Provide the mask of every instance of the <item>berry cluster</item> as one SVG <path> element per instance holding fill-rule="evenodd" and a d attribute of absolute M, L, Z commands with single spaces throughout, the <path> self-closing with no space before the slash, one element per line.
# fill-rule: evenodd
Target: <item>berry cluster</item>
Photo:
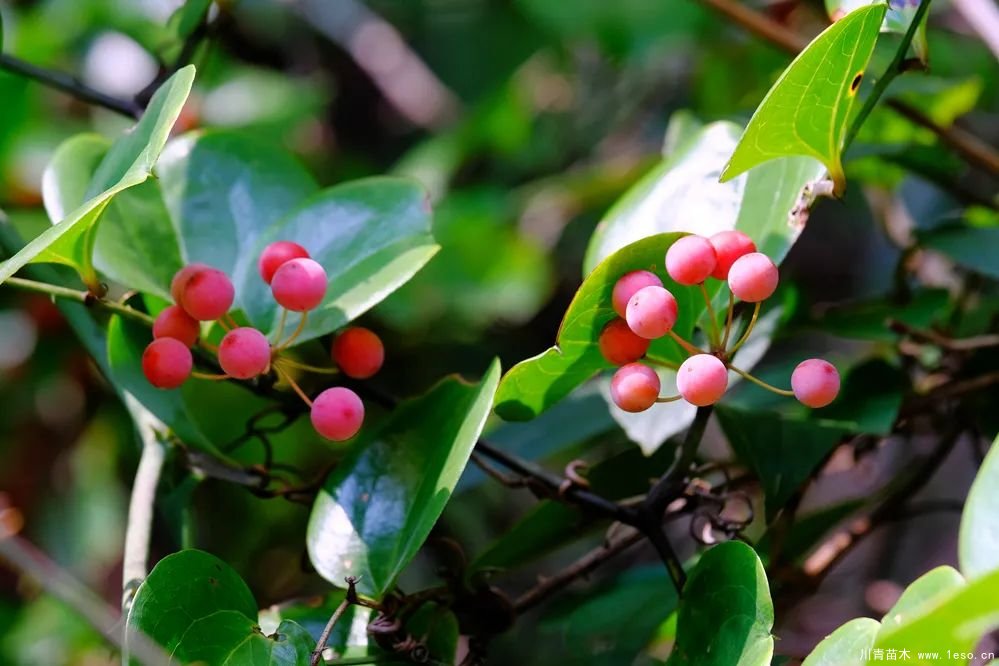
<path fill-rule="evenodd" d="M 300 363 L 282 354 L 304 330 L 308 313 L 322 302 L 327 290 L 327 273 L 301 245 L 287 241 L 278 241 L 266 246 L 258 260 L 260 277 L 270 286 L 274 299 L 283 309 L 274 342 L 255 328 L 237 325 L 228 314 L 235 297 L 234 285 L 223 272 L 204 264 L 190 264 L 178 271 L 172 281 L 170 291 L 175 304 L 164 309 L 153 322 L 153 340 L 143 352 L 142 370 L 149 383 L 162 390 L 180 387 L 190 377 L 220 380 L 228 379 L 249 380 L 272 371 L 291 386 L 310 408 L 312 425 L 319 434 L 330 440 L 343 441 L 353 437 L 361 427 L 364 416 L 364 405 L 356 393 L 345 387 L 328 388 L 311 400 L 292 378 L 293 369 L 330 374 L 337 372 L 337 368 L 319 368 Z M 367 328 L 353 327 L 342 331 L 332 343 L 331 356 L 339 371 L 354 379 L 368 379 L 381 368 L 384 360 L 384 347 L 379 337 Z M 200 346 L 216 355 L 223 374 L 206 374 L 194 371 L 194 360 L 191 349 L 199 341 L 201 322 L 215 321 L 227 331 L 217 348 L 202 340 Z M 288 311 L 302 313 L 298 327 L 288 338 L 282 341 Z"/>
<path fill-rule="evenodd" d="M 707 307 L 711 326 L 707 333 L 711 349 L 703 351 L 672 331 L 678 316 L 678 302 L 655 273 L 644 270 L 631 271 L 619 278 L 612 290 L 612 306 L 618 317 L 607 324 L 599 336 L 598 345 L 603 357 L 611 364 L 620 366 L 611 380 L 611 396 L 617 406 L 628 412 L 644 411 L 656 403 L 683 399 L 696 406 L 707 406 L 719 401 L 727 389 L 730 370 L 767 389 L 782 395 L 793 396 L 808 407 L 819 408 L 830 404 L 839 393 L 840 379 L 834 366 L 819 358 L 801 362 L 791 374 L 791 391 L 776 388 L 732 365 L 730 360 L 748 338 L 758 318 L 762 302 L 773 294 L 778 284 L 778 267 L 765 255 L 758 252 L 752 239 L 735 230 L 721 232 L 709 238 L 692 235 L 677 240 L 665 254 L 666 273 L 679 285 L 699 287 Z M 660 397 L 660 378 L 654 370 L 638 361 L 645 356 L 651 341 L 669 335 L 690 355 L 676 369 L 678 396 Z M 724 330 L 720 330 L 705 284 L 708 278 L 726 281 L 729 289 L 728 307 Z M 729 346 L 735 299 L 754 304 L 753 314 L 747 327 L 737 341 Z"/>

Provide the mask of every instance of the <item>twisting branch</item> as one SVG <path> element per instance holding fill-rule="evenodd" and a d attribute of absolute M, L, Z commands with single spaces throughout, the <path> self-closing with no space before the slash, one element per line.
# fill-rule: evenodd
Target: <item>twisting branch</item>
<path fill-rule="evenodd" d="M 888 99 L 884 104 L 912 122 L 933 132 L 939 139 L 972 165 L 992 175 L 999 175 L 999 152 L 975 136 L 955 126 L 947 127 L 940 126 L 920 110 L 898 99 Z M 742 27 L 793 55 L 807 47 L 808 40 L 765 15 L 735 0 L 699 0 L 704 4 L 714 9 Z"/>
<path fill-rule="evenodd" d="M 19 75 L 32 79 L 52 88 L 59 90 L 85 102 L 97 105 L 133 119 L 138 118 L 142 112 L 142 106 L 132 101 L 119 99 L 96 90 L 86 85 L 71 75 L 42 68 L 27 62 L 6 54 L 0 54 L 0 68 Z"/>

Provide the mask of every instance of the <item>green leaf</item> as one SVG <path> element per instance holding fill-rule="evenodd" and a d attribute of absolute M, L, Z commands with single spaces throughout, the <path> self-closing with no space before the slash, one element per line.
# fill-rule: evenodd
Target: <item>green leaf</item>
<path fill-rule="evenodd" d="M 738 540 L 717 545 L 703 554 L 688 579 L 680 602 L 676 643 L 666 666 L 769 666 L 775 641 L 770 633 L 775 619 L 766 575 L 761 562 L 751 547 Z"/>
<path fill-rule="evenodd" d="M 858 432 L 888 435 L 896 420 L 903 396 L 909 389 L 908 377 L 897 367 L 882 359 L 873 359 L 851 367 L 844 379 L 842 388 L 837 400 L 819 413 L 824 421 L 834 421 L 853 432 Z"/>
<path fill-rule="evenodd" d="M 326 595 L 292 600 L 260 610 L 258 624 L 264 633 L 274 633 L 283 622 L 292 621 L 310 633 L 313 647 L 318 640 L 333 613 L 345 598 L 346 589 L 335 589 Z M 369 608 L 351 604 L 334 627 L 326 645 L 341 657 L 349 655 L 354 656 L 367 655 L 369 651 L 366 629 L 371 613 Z"/>
<path fill-rule="evenodd" d="M 865 666 L 867 651 L 871 649 L 881 625 L 878 621 L 870 618 L 856 618 L 839 627 L 831 634 L 821 641 L 803 662 L 802 666 Z"/>
<path fill-rule="evenodd" d="M 724 182 L 770 159 L 792 155 L 807 155 L 820 160 L 828 170 L 838 194 L 846 188 L 841 159 L 845 132 L 853 102 L 866 66 L 872 53 L 886 9 L 885 5 L 873 5 L 852 12 L 829 27 L 811 42 L 788 67 L 766 95 L 751 119 L 732 156 L 721 175 Z"/>
<path fill-rule="evenodd" d="M 880 30 L 905 35 L 915 15 L 920 1 L 900 0 L 889 0 L 888 8 Z M 825 6 L 830 19 L 836 21 L 847 14 L 859 8 L 871 5 L 881 4 L 881 0 L 825 0 Z M 926 23 L 927 17 L 925 14 L 912 42 L 912 46 L 919 59 L 925 63 L 928 59 L 928 48 L 926 36 Z"/>
<path fill-rule="evenodd" d="M 921 246 L 944 254 L 963 267 L 991 278 L 999 279 L 999 262 L 995 261 L 999 250 L 999 226 L 987 227 L 979 227 L 963 225 L 950 225 L 919 234 L 919 241 Z"/>
<path fill-rule="evenodd" d="M 561 502 L 544 501 L 537 504 L 520 520 L 487 547 L 470 565 L 471 570 L 495 569 L 506 570 L 515 569 L 559 548 L 576 538 L 585 527 L 587 522 L 584 515 L 576 508 Z"/>
<path fill-rule="evenodd" d="M 85 195 L 88 200 L 34 239 L 12 258 L 0 264 L 0 284 L 29 262 L 63 263 L 77 269 L 91 288 L 96 288 L 98 280 L 91 263 L 91 252 L 93 241 L 93 228 L 115 194 L 146 181 L 186 100 L 194 78 L 194 66 L 186 66 L 168 79 L 152 98 L 146 111 L 133 129 L 115 142 L 99 165 Z"/>
<path fill-rule="evenodd" d="M 297 342 L 303 342 L 337 329 L 365 312 L 408 281 L 439 249 L 431 232 L 431 211 L 426 193 L 416 181 L 392 177 L 375 177 L 345 183 L 325 190 L 308 200 L 277 225 L 269 227 L 246 254 L 248 258 L 257 257 L 266 244 L 279 239 L 295 241 L 308 248 L 312 257 L 327 269 L 329 286 L 324 302 L 309 314 L 308 323 Z M 254 260 L 244 262 L 237 274 L 241 304 L 251 324 L 266 332 L 276 329 L 280 315 L 269 289 L 258 276 Z M 298 317 L 290 317 L 288 324 L 294 326 Z"/>
<path fill-rule="evenodd" d="M 425 641 L 431 663 L 448 664 L 454 664 L 458 645 L 459 633 L 458 617 L 448 608 L 432 601 L 423 604 L 412 614 L 406 623 L 405 628 L 406 632 Z"/>
<path fill-rule="evenodd" d="M 626 245 L 654 234 L 681 231 L 706 235 L 733 228 L 743 231 L 757 243 L 758 249 L 779 264 L 802 230 L 805 220 L 791 211 L 810 204 L 809 184 L 821 178 L 825 171 L 821 163 L 809 157 L 790 157 L 769 162 L 746 175 L 725 183 L 717 182 L 726 158 L 736 147 L 741 127 L 731 122 L 716 122 L 702 127 L 678 141 L 678 147 L 626 193 L 603 218 L 589 241 L 583 269 L 589 273 L 599 262 Z M 671 120 L 668 137 L 685 116 Z"/>
<path fill-rule="evenodd" d="M 961 570 L 969 579 L 976 578 L 999 568 L 999 438 L 993 444 L 981 466 L 972 485 L 965 503 L 960 526 L 959 543 L 959 559 Z"/>
<path fill-rule="evenodd" d="M 887 299 L 880 299 L 851 304 L 830 309 L 815 320 L 815 324 L 826 332 L 848 338 L 894 343 L 899 336 L 888 327 L 888 319 L 896 319 L 916 328 L 929 328 L 945 308 L 949 300 L 949 295 L 945 290 L 919 289 L 907 303 L 897 303 Z"/>
<path fill-rule="evenodd" d="M 169 18 L 167 23 L 168 27 L 172 28 L 178 38 L 181 39 L 185 38 L 195 31 L 198 26 L 205 18 L 212 4 L 212 0 L 186 0 Z"/>
<path fill-rule="evenodd" d="M 161 559 L 138 588 L 127 621 L 129 626 L 137 628 L 170 652 L 176 649 L 189 629 L 198 621 L 223 611 L 230 612 L 253 623 L 257 615 L 257 605 L 251 592 L 239 575 L 223 561 L 206 552 L 197 550 L 184 550 Z"/>
<path fill-rule="evenodd" d="M 949 652 L 969 653 L 983 636 L 999 626 L 999 606 L 995 603 L 999 595 L 999 569 L 970 581 L 967 585 L 929 603 L 929 607 L 920 606 L 921 612 L 895 627 L 884 626 L 875 643 L 874 649 L 908 650 L 911 659 L 906 662 L 917 666 L 931 666 L 940 662 L 937 656 L 919 658 L 920 653 L 943 653 Z"/>
<path fill-rule="evenodd" d="M 350 455 L 333 470 L 316 499 L 308 527 L 307 542 L 311 562 L 323 577 L 338 585 L 348 576 L 360 576 L 359 591 L 379 597 L 392 587 L 394 580 L 419 549 L 448 501 L 484 425 L 500 376 L 499 362 L 494 362 L 480 383 L 475 386 L 456 379 L 446 379 L 424 395 L 401 404 L 386 420 L 361 435 Z"/>
<path fill-rule="evenodd" d="M 272 636 L 265 636 L 256 625 L 255 621 L 236 611 L 223 610 L 193 621 L 170 654 L 179 663 L 200 663 L 222 666 L 300 666 L 308 663 L 316 643 L 311 635 L 295 622 L 283 621 Z"/>
<path fill-rule="evenodd" d="M 750 466 L 762 482 L 765 494 L 767 516 L 772 517 L 800 487 L 846 432 L 843 428 L 811 420 L 796 419 L 769 412 L 751 412 L 718 405 L 716 413 L 729 442 L 739 459 Z"/>
<path fill-rule="evenodd" d="M 529 420 L 547 409 L 600 370 L 612 367 L 602 358 L 597 345 L 597 339 L 603 327 L 616 316 L 611 306 L 611 293 L 617 278 L 631 270 L 642 269 L 657 271 L 667 287 L 677 299 L 679 314 L 674 330 L 681 336 L 689 339 L 693 328 L 696 290 L 673 283 L 661 268 L 667 248 L 683 234 L 672 233 L 652 236 L 622 248 L 598 265 L 582 284 L 568 308 L 557 336 L 557 345 L 534 357 L 518 364 L 505 375 L 497 393 L 496 413 L 505 420 Z M 651 359 L 677 363 L 685 359 L 685 353 L 669 337 L 653 342 L 647 355 Z"/>
<path fill-rule="evenodd" d="M 888 632 L 915 618 L 953 594 L 958 590 L 965 586 L 965 580 L 958 571 L 949 566 L 939 566 L 922 575 L 908 586 L 898 600 L 882 619 L 882 632 Z"/>

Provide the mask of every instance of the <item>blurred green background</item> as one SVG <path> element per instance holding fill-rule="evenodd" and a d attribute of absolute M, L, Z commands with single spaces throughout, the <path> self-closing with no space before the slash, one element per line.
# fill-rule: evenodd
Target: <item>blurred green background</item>
<path fill-rule="evenodd" d="M 397 395 L 414 394 L 449 372 L 478 373 L 498 354 L 505 368 L 548 347 L 579 281 L 586 242 L 607 207 L 659 159 L 668 123 L 676 111 L 689 110 L 700 120 L 747 119 L 789 58 L 693 0 L 302 0 L 228 0 L 214 3 L 205 36 L 193 54 L 199 74 L 181 126 L 241 128 L 294 151 L 322 184 L 387 172 L 416 176 L 435 198 L 435 233 L 443 249 L 423 272 L 364 319 L 386 339 L 389 363 L 376 382 Z M 0 294 L 0 488 L 26 516 L 25 535 L 117 606 L 124 518 L 138 451 L 131 423 L 57 310 L 46 298 L 2 290 Z M 900 250 L 893 220 L 904 214 L 916 228 L 932 228 L 968 204 L 995 196 L 996 183 L 946 154 L 933 135 L 878 110 L 850 154 L 851 189 L 843 202 L 822 201 L 784 267 L 786 338 L 794 349 L 815 344 L 814 317 L 835 304 L 878 296 L 894 289 Z M 1 0 L 5 52 L 36 64 L 76 74 L 94 88 L 125 98 L 140 93 L 180 53 L 189 28 L 170 18 L 179 3 L 171 0 Z M 303 536 L 308 508 L 215 482 L 190 483 L 178 472 L 169 478 L 153 544 L 157 557 L 193 542 L 235 565 L 265 606 L 327 587 L 308 567 Z M 496 663 L 617 663 L 672 629 L 646 590 L 663 589 L 665 577 L 650 552 L 635 551 L 572 597 L 528 619 L 496 646 Z M 41 205 L 41 172 L 60 141 L 83 130 L 115 135 L 129 121 L 6 72 L 0 72 L 0 207 L 26 238 L 49 224 Z M 994 56 L 953 8 L 941 1 L 931 9 L 930 76 L 901 81 L 897 88 L 942 124 L 959 122 L 992 143 L 999 139 L 999 70 Z M 0 664 L 115 664 L 99 636 L 64 608 L 0 568 Z M 494 429 L 494 441 L 554 465 L 632 448 L 595 392 L 583 390 L 539 422 Z M 504 490 L 471 468 L 435 535 L 454 537 L 472 558 L 534 504 L 529 495 Z M 863 610 L 868 581 L 903 576 L 891 567 L 923 568 L 926 557 L 886 564 L 846 586 L 823 607 L 794 614 L 780 647 L 801 653 L 841 620 Z M 802 35 L 814 35 L 827 24 L 824 6 L 812 0 L 749 3 Z M 595 534 L 508 580 L 521 587 L 600 540 Z M 306 470 L 319 468 L 323 456 L 288 437 L 279 442 L 278 458 Z M 928 263 L 925 284 L 948 288 L 948 265 Z M 414 583 L 431 578 L 435 561 L 429 555 L 407 574 Z M 966 485 L 970 470 L 957 466 L 949 478 Z M 882 63 L 895 42 L 884 39 L 875 58 Z M 603 633 L 609 615 L 628 627 Z M 609 589 L 615 571 L 636 563 Z M 246 450 L 245 462 L 259 462 L 260 451 Z M 194 522 L 184 522 L 190 499 Z"/>

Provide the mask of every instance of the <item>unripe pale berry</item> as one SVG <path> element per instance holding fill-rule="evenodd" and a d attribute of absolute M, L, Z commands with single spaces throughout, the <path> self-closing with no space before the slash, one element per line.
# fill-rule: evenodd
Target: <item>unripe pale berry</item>
<path fill-rule="evenodd" d="M 249 379 L 264 373 L 270 364 L 271 356 L 271 349 L 269 341 L 260 331 L 249 327 L 241 327 L 229 331 L 223 338 L 219 346 L 218 353 L 219 364 L 227 375 L 239 379 Z"/>
<path fill-rule="evenodd" d="M 639 363 L 630 363 L 619 368 L 612 377 L 610 389 L 612 400 L 620 408 L 625 411 L 634 413 L 647 410 L 654 404 L 659 396 L 660 388 L 660 380 L 656 372 L 650 368 Z"/>
<path fill-rule="evenodd" d="M 723 396 L 727 388 L 728 374 L 726 367 L 717 357 L 707 354 L 698 354 L 690 357 L 683 362 L 677 372 L 677 388 L 680 395 L 689 403 L 700 407 L 714 404 Z"/>
<path fill-rule="evenodd" d="M 711 277 L 721 280 L 727 280 L 732 263 L 741 257 L 757 250 L 755 243 L 745 234 L 736 230 L 729 230 L 717 233 L 710 237 L 709 241 L 714 248 L 716 257 L 716 265 Z"/>
<path fill-rule="evenodd" d="M 188 347 L 183 343 L 171 337 L 163 337 L 155 340 L 146 347 L 141 360 L 143 373 L 151 385 L 163 389 L 172 389 L 181 386 L 190 375 L 193 367 L 193 357 Z"/>
<path fill-rule="evenodd" d="M 709 277 L 716 267 L 716 260 L 714 247 L 705 237 L 690 235 L 681 238 L 672 244 L 667 251 L 665 259 L 666 269 L 671 278 L 679 284 L 688 286 L 702 283 Z"/>
<path fill-rule="evenodd" d="M 310 258 L 308 251 L 299 244 L 289 241 L 276 241 L 266 246 L 262 252 L 258 261 L 258 270 L 265 283 L 270 284 L 274 274 L 280 266 L 291 259 L 300 258 Z"/>
<path fill-rule="evenodd" d="M 663 336 L 672 328 L 676 321 L 678 314 L 678 308 L 676 300 L 669 291 L 662 287 L 650 286 L 641 289 L 633 295 L 628 304 L 626 311 L 626 320 L 629 327 L 636 335 L 648 339 L 655 339 Z"/>
<path fill-rule="evenodd" d="M 206 267 L 192 273 L 180 286 L 180 297 L 178 303 L 190 316 L 197 320 L 208 321 L 219 319 L 227 313 L 232 305 L 235 294 L 233 285 L 229 278 L 221 271 L 214 268 Z"/>
<path fill-rule="evenodd" d="M 791 384 L 795 397 L 806 406 L 813 408 L 825 407 L 835 399 L 840 389 L 840 380 L 839 373 L 833 365 L 823 359 L 809 359 L 800 363 L 793 372 L 791 378 Z"/>
<path fill-rule="evenodd" d="M 334 387 L 324 391 L 313 401 L 310 417 L 315 430 L 322 436 L 333 441 L 342 441 L 352 438 L 359 430 L 363 422 L 364 414 L 364 405 L 360 398 L 352 390 L 342 387 Z"/>
<path fill-rule="evenodd" d="M 173 338 L 178 340 L 189 347 L 194 345 L 200 333 L 199 322 L 190 317 L 183 309 L 175 305 L 171 305 L 163 310 L 156 318 L 152 327 L 152 331 L 154 339 L 165 338 Z"/>
<path fill-rule="evenodd" d="M 638 270 L 627 273 L 617 280 L 612 292 L 612 307 L 619 317 L 625 318 L 628 303 L 634 294 L 641 289 L 648 286 L 663 286 L 662 282 L 658 276 L 651 272 L 643 270 Z"/>
<path fill-rule="evenodd" d="M 170 291 L 174 303 L 180 304 L 181 297 L 184 287 L 189 279 L 195 274 L 200 271 L 211 268 L 210 266 L 200 263 L 193 263 L 185 266 L 176 272 L 171 281 Z"/>
<path fill-rule="evenodd" d="M 365 379 L 374 375 L 381 367 L 384 361 L 384 346 L 378 335 L 364 327 L 353 327 L 345 330 L 337 336 L 332 345 L 331 351 L 332 359 L 336 364 L 347 376 L 358 379 Z"/>
<path fill-rule="evenodd" d="M 636 361 L 644 356 L 650 345 L 650 341 L 635 334 L 624 320 L 618 318 L 611 321 L 603 329 L 598 339 L 598 346 L 603 357 L 610 363 L 614 365 L 622 365 Z"/>
<path fill-rule="evenodd" d="M 728 277 L 728 284 L 733 294 L 738 298 L 746 302 L 756 303 L 765 300 L 771 296 L 776 289 L 779 277 L 777 268 L 770 258 L 761 253 L 756 252 L 745 255 L 736 260 L 731 266 Z"/>
<path fill-rule="evenodd" d="M 327 275 L 322 266 L 310 258 L 296 258 L 286 262 L 277 269 L 273 276 L 271 284 L 272 292 L 275 299 L 280 305 L 291 311 L 302 312 L 314 309 L 321 303 L 325 295 L 327 287 Z"/>

